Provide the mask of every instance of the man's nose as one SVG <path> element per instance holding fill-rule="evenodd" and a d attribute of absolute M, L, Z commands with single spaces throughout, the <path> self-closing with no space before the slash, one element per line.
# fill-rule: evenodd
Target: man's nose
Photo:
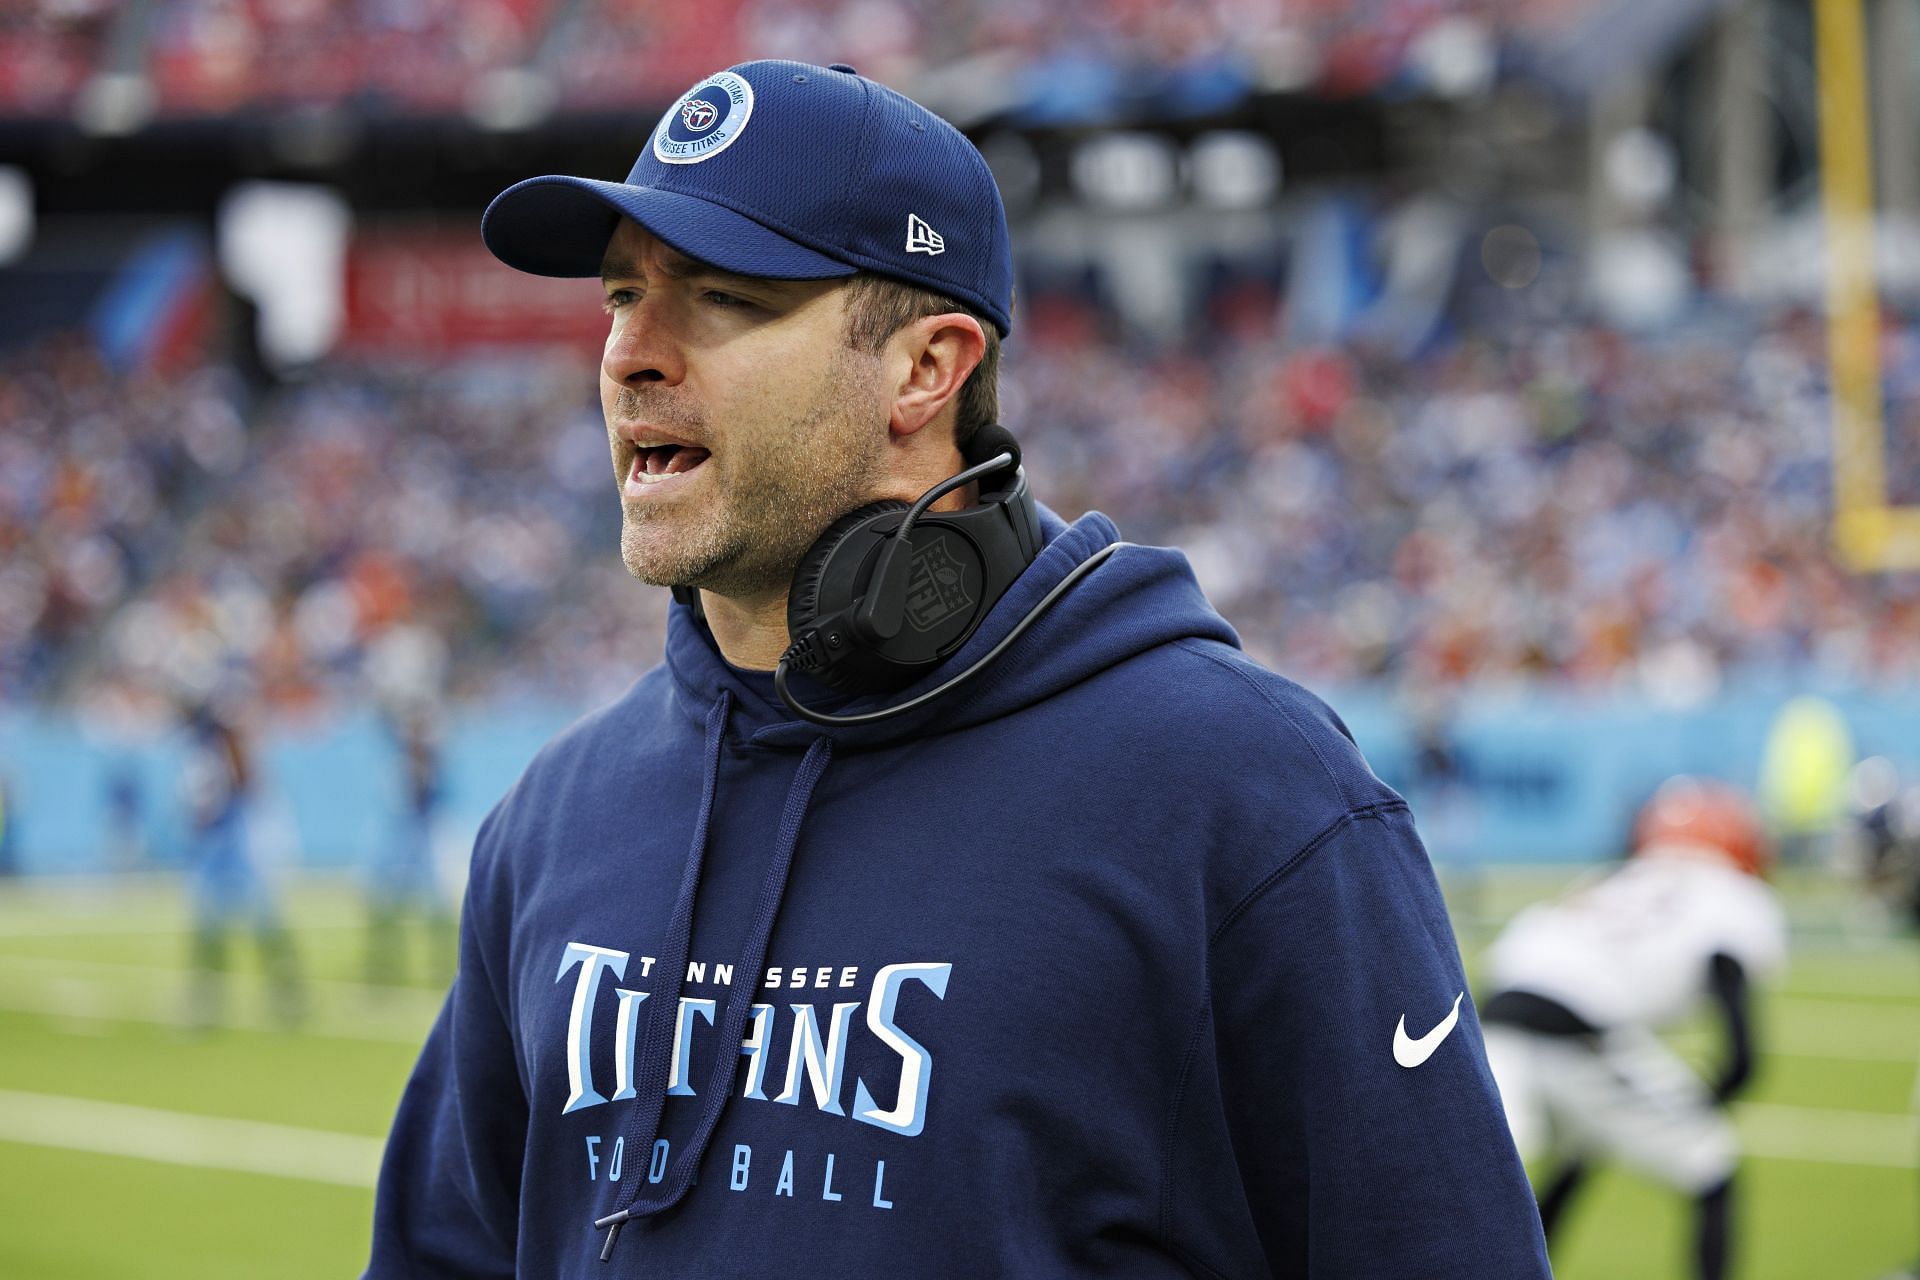
<path fill-rule="evenodd" d="M 606 376 L 623 385 L 637 385 L 641 383 L 679 383 L 685 375 L 684 356 L 663 300 L 648 297 L 633 303 L 622 317 L 616 318 L 606 346 L 603 363 Z"/>

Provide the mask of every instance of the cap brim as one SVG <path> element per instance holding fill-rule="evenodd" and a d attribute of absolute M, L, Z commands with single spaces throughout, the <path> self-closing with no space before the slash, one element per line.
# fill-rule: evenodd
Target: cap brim
<path fill-rule="evenodd" d="M 562 277 L 599 277 L 607 245 L 621 217 L 631 219 L 679 252 L 732 273 L 776 279 L 823 279 L 854 274 L 857 268 L 806 247 L 733 210 L 697 197 L 654 188 L 555 174 L 521 181 L 497 196 L 483 215 L 482 236 L 490 251 L 509 266 L 533 274 Z"/>

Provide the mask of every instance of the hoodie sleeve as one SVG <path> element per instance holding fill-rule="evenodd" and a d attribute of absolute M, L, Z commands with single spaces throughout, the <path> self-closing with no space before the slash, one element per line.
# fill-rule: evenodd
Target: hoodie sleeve
<path fill-rule="evenodd" d="M 492 818 L 476 842 L 475 866 L 462 913 L 456 978 L 403 1094 L 384 1157 L 377 1188 L 371 1261 L 364 1280 L 469 1280 L 514 1276 L 520 1175 L 525 1148 L 528 1110 L 503 996 L 494 976 L 503 967 L 488 953 L 492 942 L 506 935 L 486 929 L 485 877 L 481 869 Z"/>
<path fill-rule="evenodd" d="M 1550 1276 L 1538 1215 L 1491 1077 L 1451 927 L 1427 858 L 1404 805 L 1392 800 L 1348 811 L 1250 892 L 1216 930 L 1210 975 L 1222 1098 L 1251 1214 L 1274 1275 L 1282 1277 L 1420 1277 L 1424 1280 L 1531 1280 Z"/>

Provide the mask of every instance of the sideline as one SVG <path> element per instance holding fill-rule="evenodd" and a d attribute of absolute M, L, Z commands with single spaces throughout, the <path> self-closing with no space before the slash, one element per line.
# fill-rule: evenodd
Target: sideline
<path fill-rule="evenodd" d="M 254 1121 L 207 1116 L 56 1095 L 0 1090 L 0 1141 L 364 1189 L 374 1188 L 384 1143 L 382 1139 Z"/>

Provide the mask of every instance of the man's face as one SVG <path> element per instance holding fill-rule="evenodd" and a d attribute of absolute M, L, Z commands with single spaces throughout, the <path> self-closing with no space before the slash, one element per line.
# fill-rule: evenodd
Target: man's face
<path fill-rule="evenodd" d="M 877 357 L 854 351 L 846 342 L 845 288 L 839 281 L 776 281 L 730 275 L 680 254 L 624 218 L 609 243 L 602 274 L 610 325 L 599 386 L 623 508 L 622 557 L 629 571 L 644 583 L 697 587 L 736 598 L 786 590 L 799 557 L 831 522 L 875 495 L 888 435 L 888 403 Z"/>

